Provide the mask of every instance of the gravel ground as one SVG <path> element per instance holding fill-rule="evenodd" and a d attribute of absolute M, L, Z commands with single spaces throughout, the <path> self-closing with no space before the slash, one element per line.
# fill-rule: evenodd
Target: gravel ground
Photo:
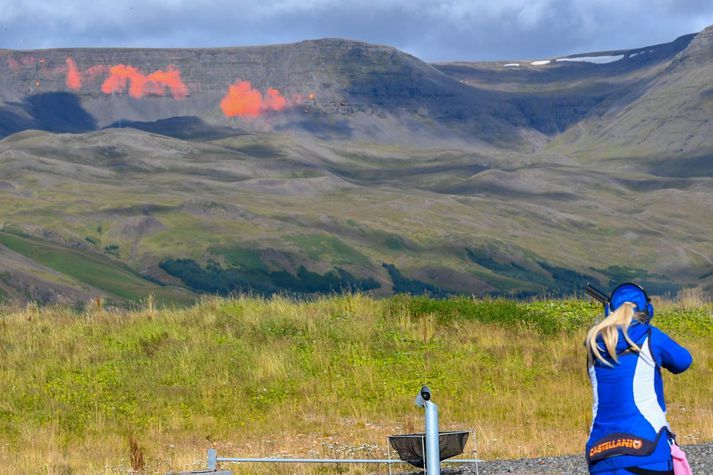
<path fill-rule="evenodd" d="M 536 474 L 552 474 L 563 475 L 588 474 L 587 466 L 583 455 L 581 456 L 570 456 L 530 459 L 484 462 L 478 464 L 477 471 L 474 464 L 453 468 L 446 464 L 442 465 L 442 475 L 471 475 L 475 474 L 484 475 L 517 474 L 521 475 Z M 682 446 L 687 455 L 688 460 L 695 475 L 713 475 L 713 442 L 703 444 Z M 410 474 L 417 474 L 422 472 L 410 472 Z"/>

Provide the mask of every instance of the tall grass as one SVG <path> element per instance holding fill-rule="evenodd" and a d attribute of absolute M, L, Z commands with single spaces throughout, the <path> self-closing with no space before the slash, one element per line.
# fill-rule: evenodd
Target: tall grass
<path fill-rule="evenodd" d="M 586 328 L 599 317 L 599 306 L 576 300 L 525 302 L 460 298 L 441 300 L 407 297 L 378 300 L 362 295 L 342 295 L 301 302 L 283 298 L 205 299 L 191 308 L 157 308 L 150 300 L 144 310 L 125 311 L 94 304 L 81 313 L 65 307 L 0 309 L 0 470 L 9 473 L 111 473 L 133 469 L 154 473 L 205 467 L 205 450 L 214 444 L 224 456 L 386 456 L 386 435 L 422 430 L 423 414 L 412 402 L 422 383 L 430 384 L 440 408 L 442 429 L 474 429 L 480 457 L 487 459 L 580 453 L 591 421 L 591 398 L 582 343 Z M 658 303 L 656 324 L 693 351 L 695 366 L 683 375 L 665 378 L 670 421 L 684 443 L 713 440 L 713 390 L 712 381 L 713 305 L 691 299 Z M 237 473 L 335 473 L 333 467 L 232 466 Z M 368 473 L 367 468 L 351 467 L 348 473 Z"/>

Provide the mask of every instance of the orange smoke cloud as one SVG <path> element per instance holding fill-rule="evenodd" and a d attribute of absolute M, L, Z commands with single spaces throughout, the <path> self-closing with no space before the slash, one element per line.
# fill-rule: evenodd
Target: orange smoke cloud
<path fill-rule="evenodd" d="M 258 90 L 254 89 L 249 81 L 237 81 L 229 87 L 228 92 L 221 101 L 220 105 L 223 112 L 227 117 L 243 116 L 244 117 L 258 117 L 262 112 L 271 110 L 278 111 L 282 110 L 287 106 L 287 101 L 276 88 L 268 88 L 264 97 Z"/>
<path fill-rule="evenodd" d="M 65 81 L 68 88 L 79 91 L 81 88 L 81 75 L 73 59 L 67 57 L 66 61 L 67 67 L 66 79 Z"/>
<path fill-rule="evenodd" d="M 15 72 L 19 72 L 20 66 L 17 60 L 16 60 L 12 57 L 8 57 L 6 61 L 7 61 L 8 67 Z"/>
<path fill-rule="evenodd" d="M 108 73 L 109 68 L 102 65 L 96 65 L 88 68 L 83 71 L 80 71 L 77 66 L 75 61 L 71 58 L 66 58 L 66 75 L 65 82 L 68 88 L 78 91 L 81 89 L 83 82 L 88 81 L 92 81 L 97 75 Z"/>
<path fill-rule="evenodd" d="M 134 98 L 140 98 L 146 95 L 157 95 L 161 96 L 165 95 L 167 87 L 170 91 L 172 96 L 177 99 L 182 99 L 188 96 L 188 88 L 182 80 L 180 71 L 171 65 L 165 70 L 159 70 L 147 75 L 143 75 L 136 67 L 119 64 L 111 67 L 109 70 L 109 76 L 102 85 L 101 90 L 106 94 L 121 93 L 127 89 L 130 96 Z"/>
<path fill-rule="evenodd" d="M 291 105 L 296 106 L 305 104 L 308 102 L 312 102 L 316 101 L 316 95 L 313 91 L 306 96 L 298 93 L 291 95 L 288 101 Z"/>
<path fill-rule="evenodd" d="M 171 66 L 164 70 L 159 70 L 146 76 L 134 67 L 121 64 L 109 67 L 101 65 L 96 65 L 88 68 L 82 72 L 77 67 L 75 61 L 71 58 L 66 58 L 66 84 L 68 88 L 79 91 L 84 80 L 90 81 L 100 74 L 108 74 L 101 87 L 102 92 L 106 94 L 121 93 L 127 89 L 130 96 L 136 98 L 140 98 L 146 95 L 154 95 L 163 96 L 169 90 L 174 98 L 183 99 L 188 95 L 188 88 L 182 81 L 180 71 Z"/>
<path fill-rule="evenodd" d="M 19 60 L 9 55 L 6 60 L 8 66 L 15 72 L 19 72 L 21 69 L 25 69 L 36 65 L 38 62 L 37 58 L 30 56 L 23 56 L 19 58 Z M 45 67 L 44 60 L 40 60 L 41 67 Z"/>
<path fill-rule="evenodd" d="M 267 88 L 266 95 L 264 101 L 264 107 L 269 110 L 273 110 L 278 111 L 283 110 L 286 106 L 287 102 L 286 100 L 277 89 L 271 88 Z"/>
<path fill-rule="evenodd" d="M 254 89 L 249 81 L 240 81 L 230 86 L 227 95 L 222 99 L 220 104 L 224 114 L 228 117 L 243 116 L 256 117 L 260 115 L 261 111 L 262 96 L 260 92 Z"/>

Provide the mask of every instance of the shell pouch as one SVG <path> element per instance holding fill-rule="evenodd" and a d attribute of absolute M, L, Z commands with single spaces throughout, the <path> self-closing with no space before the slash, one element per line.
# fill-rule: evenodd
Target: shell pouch
<path fill-rule="evenodd" d="M 674 442 L 671 446 L 671 453 L 673 462 L 674 474 L 677 475 L 692 475 L 692 471 L 690 466 L 687 460 L 685 452 Z"/>

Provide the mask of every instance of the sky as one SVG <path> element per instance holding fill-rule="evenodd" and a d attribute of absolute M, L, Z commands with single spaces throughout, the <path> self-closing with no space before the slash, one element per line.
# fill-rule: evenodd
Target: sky
<path fill-rule="evenodd" d="M 697 32 L 713 23 L 713 2 L 705 0 L 375 0 L 358 2 L 349 0 L 219 0 L 215 1 L 187 0 L 66 0 L 58 1 L 0 0 L 0 48 L 23 49 L 70 47 L 198 47 L 238 46 L 286 43 L 319 38 L 344 38 L 394 46 L 427 61 L 539 59 L 578 53 L 631 48 L 669 42 L 682 35 Z"/>

